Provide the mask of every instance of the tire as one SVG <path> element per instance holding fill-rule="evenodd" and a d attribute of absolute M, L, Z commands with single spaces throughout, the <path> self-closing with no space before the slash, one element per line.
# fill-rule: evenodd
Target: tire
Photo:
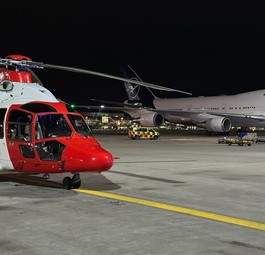
<path fill-rule="evenodd" d="M 81 184 L 81 180 L 78 181 L 73 183 L 73 189 L 77 189 L 80 188 Z"/>
<path fill-rule="evenodd" d="M 65 177 L 63 180 L 63 188 L 70 190 L 72 187 L 72 179 L 69 177 Z"/>
<path fill-rule="evenodd" d="M 158 139 L 158 136 L 154 136 L 153 139 L 156 140 Z"/>

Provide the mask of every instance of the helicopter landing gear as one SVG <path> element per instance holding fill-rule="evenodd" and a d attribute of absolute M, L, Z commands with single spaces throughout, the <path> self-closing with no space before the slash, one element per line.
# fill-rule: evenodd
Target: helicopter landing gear
<path fill-rule="evenodd" d="M 77 173 L 73 175 L 72 180 L 72 184 L 74 189 L 77 188 L 79 188 L 81 186 L 81 182 L 80 175 L 81 174 Z"/>
<path fill-rule="evenodd" d="M 46 180 L 50 178 L 49 174 L 47 173 L 46 172 L 43 176 L 43 179 L 47 179 Z"/>
<path fill-rule="evenodd" d="M 65 177 L 63 180 L 63 187 L 66 189 L 75 189 L 80 187 L 81 186 L 81 182 L 80 175 L 81 174 L 78 173 L 74 174 L 72 178 L 68 177 Z"/>

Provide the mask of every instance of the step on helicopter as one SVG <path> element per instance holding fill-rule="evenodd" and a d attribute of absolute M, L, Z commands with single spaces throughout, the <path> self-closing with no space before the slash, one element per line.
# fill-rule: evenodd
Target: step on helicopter
<path fill-rule="evenodd" d="M 75 189 L 81 186 L 80 172 L 102 172 L 107 171 L 112 168 L 114 160 L 113 155 L 102 147 L 92 134 L 82 115 L 69 104 L 57 99 L 52 92 L 47 89 L 40 81 L 32 69 L 37 68 L 42 69 L 47 68 L 99 76 L 122 81 L 134 83 L 140 86 L 144 86 L 156 89 L 181 92 L 181 91 L 156 85 L 154 84 L 135 81 L 116 76 L 78 68 L 47 64 L 40 62 L 34 62 L 29 57 L 21 55 L 10 55 L 4 58 L 0 58 L 0 168 L 0 173 L 16 173 L 30 175 L 42 174 L 44 179 L 48 179 L 50 174 L 61 173 L 71 173 L 72 177 L 68 176 L 63 178 L 62 185 L 64 189 Z"/>

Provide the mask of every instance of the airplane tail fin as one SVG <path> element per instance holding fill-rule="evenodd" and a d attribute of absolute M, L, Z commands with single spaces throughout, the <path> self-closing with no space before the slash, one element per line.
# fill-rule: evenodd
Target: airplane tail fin
<path fill-rule="evenodd" d="M 129 82 L 124 82 L 124 84 L 126 91 L 128 100 L 125 101 L 130 104 L 142 106 L 143 104 L 143 100 L 145 100 L 145 106 L 147 106 L 146 103 L 147 105 L 146 99 L 153 101 L 154 98 L 158 98 L 151 90 L 150 88 L 137 85 L 133 84 Z M 127 68 L 122 68 L 123 76 L 125 78 L 132 80 L 143 82 L 141 79 L 133 69 L 128 65 L 127 64 Z"/>

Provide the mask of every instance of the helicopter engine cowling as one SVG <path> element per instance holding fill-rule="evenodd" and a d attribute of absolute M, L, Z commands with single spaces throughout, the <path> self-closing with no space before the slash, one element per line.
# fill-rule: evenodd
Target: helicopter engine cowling
<path fill-rule="evenodd" d="M 147 114 L 142 114 L 138 120 L 142 126 L 148 126 L 157 127 L 163 124 L 164 122 L 164 118 L 161 114 L 155 113 L 145 113 Z"/>

